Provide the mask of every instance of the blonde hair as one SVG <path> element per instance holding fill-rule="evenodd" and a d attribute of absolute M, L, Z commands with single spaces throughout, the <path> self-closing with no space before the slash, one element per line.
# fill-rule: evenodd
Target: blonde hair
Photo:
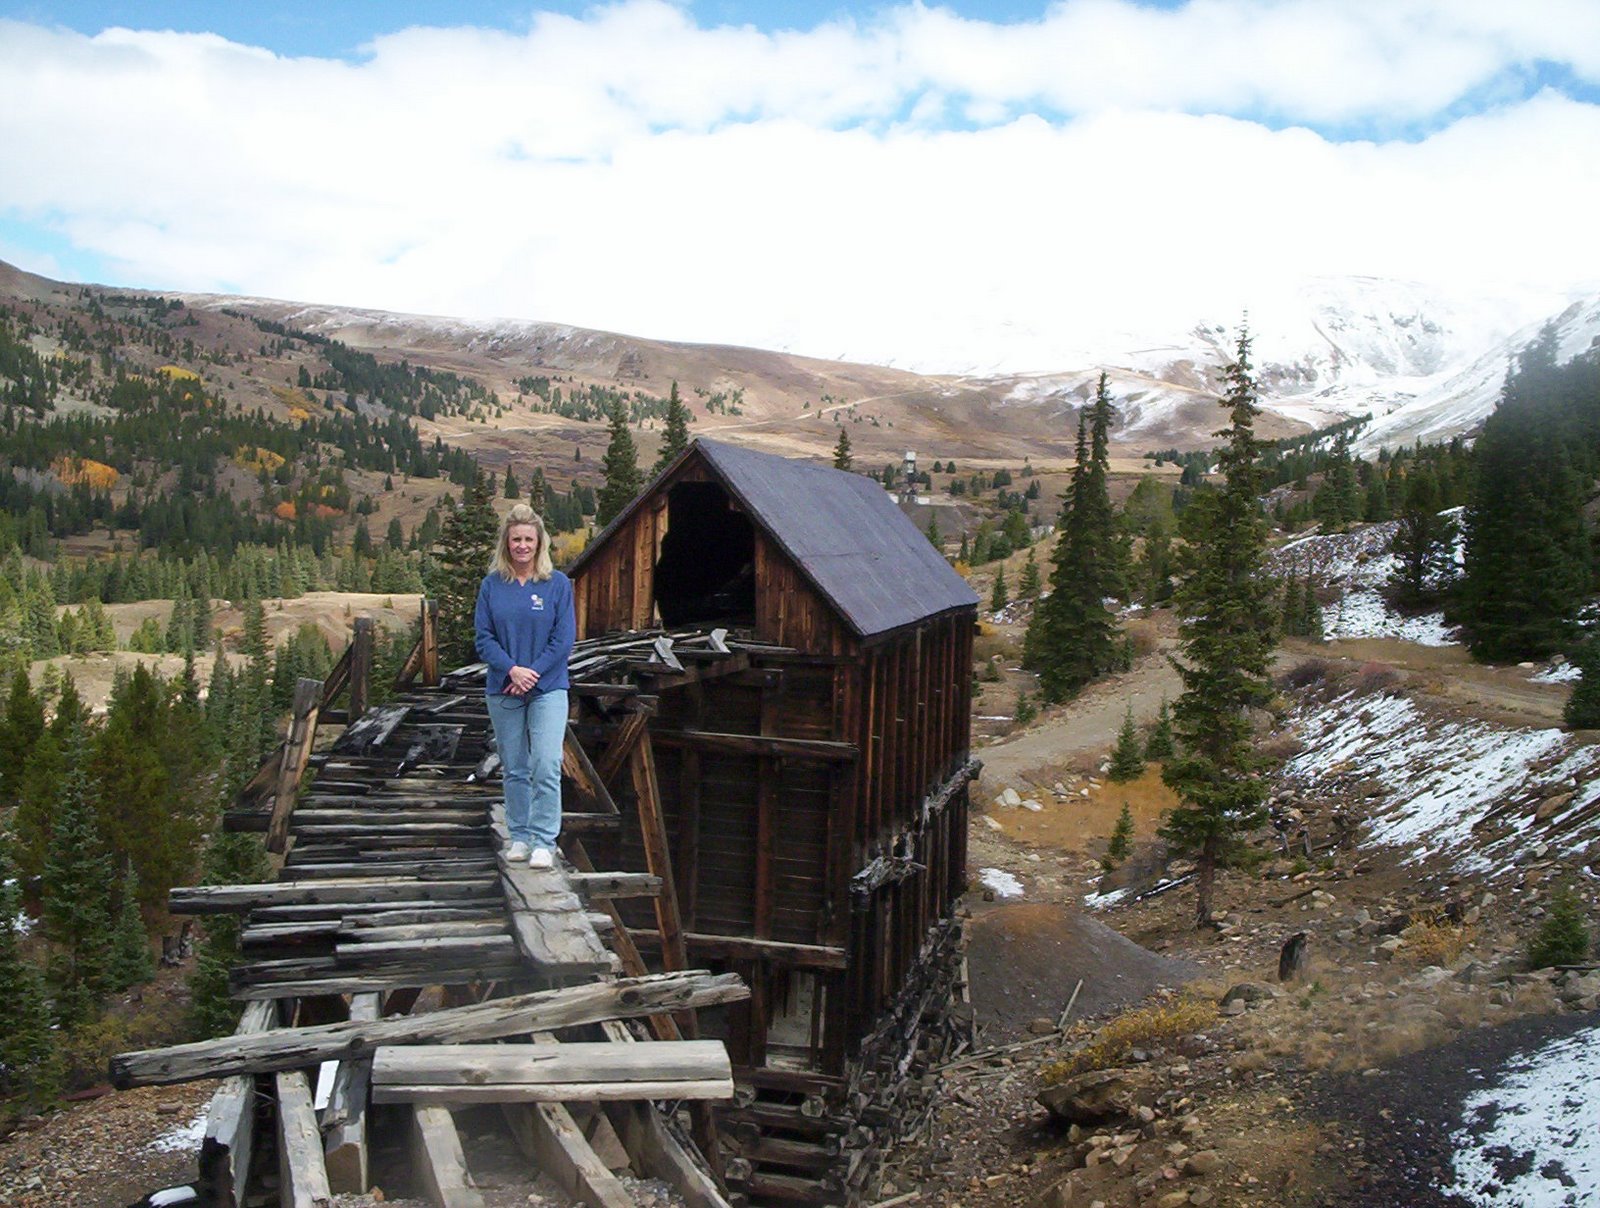
<path fill-rule="evenodd" d="M 539 581 L 548 580 L 553 572 L 549 535 L 541 516 L 525 503 L 516 503 L 502 520 L 490 565 L 491 572 L 506 580 L 514 579 L 515 573 L 509 551 L 509 531 L 513 526 L 530 525 L 538 530 L 539 544 L 533 565 L 533 578 Z"/>

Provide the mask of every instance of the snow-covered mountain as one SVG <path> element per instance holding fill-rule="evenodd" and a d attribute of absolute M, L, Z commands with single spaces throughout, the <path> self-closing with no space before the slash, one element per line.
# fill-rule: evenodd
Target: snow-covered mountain
<path fill-rule="evenodd" d="M 805 383 L 796 387 L 794 354 L 714 345 L 669 344 L 643 337 L 523 320 L 465 320 L 190 294 L 191 304 L 265 310 L 293 324 L 369 348 L 453 350 L 507 364 L 536 364 L 621 380 L 650 365 L 659 377 L 729 377 L 747 387 L 755 415 L 765 420 L 796 412 L 801 397 L 827 389 L 837 399 L 898 399 L 902 426 L 925 410 L 938 424 L 975 425 L 1025 443 L 1049 432 L 1070 442 L 1070 414 L 1092 395 L 1099 372 L 1107 371 L 1120 418 L 1114 439 L 1136 447 L 1203 447 L 1217 426 L 1218 368 L 1232 356 L 1239 313 L 1173 319 L 1174 308 L 1155 303 L 1139 321 L 1110 320 L 1100 330 L 1078 329 L 1047 345 L 1023 321 L 996 316 L 989 370 L 964 374 L 805 358 Z M 1493 409 L 1510 360 L 1549 322 L 1557 323 L 1564 359 L 1600 341 L 1600 287 L 1571 291 L 1531 288 L 1467 291 L 1371 277 L 1322 277 L 1251 294 L 1248 318 L 1263 406 L 1283 419 L 1263 426 L 1278 434 L 1301 424 L 1315 428 L 1367 413 L 1374 419 L 1357 444 L 1360 451 L 1471 432 Z M 1050 357 L 1055 368 L 1021 373 L 1014 367 Z M 985 332 L 968 332 L 966 343 L 984 342 Z"/>
<path fill-rule="evenodd" d="M 1374 417 L 1359 446 L 1367 452 L 1416 440 L 1434 441 L 1471 431 L 1494 407 L 1509 361 L 1550 321 L 1558 326 L 1563 360 L 1592 347 L 1600 337 L 1600 290 L 1576 294 L 1545 290 L 1518 290 L 1478 296 L 1369 277 L 1315 278 L 1253 307 L 1247 319 L 1254 337 L 1253 355 L 1265 408 L 1317 428 L 1363 413 Z M 1215 368 L 1232 354 L 1238 320 L 1202 322 L 1177 335 L 1126 336 L 1126 343 L 1085 353 L 1091 367 L 1055 372 L 987 376 L 980 381 L 1003 389 L 1007 405 L 1031 406 L 1082 398 L 1102 367 L 1108 372 L 1123 421 L 1118 434 L 1123 440 L 1178 435 L 1187 425 L 1180 415 L 1193 412 L 1197 399 L 1214 397 L 1218 384 Z"/>

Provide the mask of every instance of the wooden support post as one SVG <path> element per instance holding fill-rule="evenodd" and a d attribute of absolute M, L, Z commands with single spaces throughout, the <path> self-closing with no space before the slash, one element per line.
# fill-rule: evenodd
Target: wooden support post
<path fill-rule="evenodd" d="M 326 711 L 349 682 L 352 657 L 352 646 L 347 646 L 325 679 L 322 696 L 319 702 L 319 709 Z"/>
<path fill-rule="evenodd" d="M 279 1132 L 280 1202 L 288 1208 L 327 1208 L 332 1198 L 323 1156 L 321 1137 L 306 1076 L 301 1071 L 286 1071 L 275 1075 Z"/>
<path fill-rule="evenodd" d="M 661 941 L 664 968 L 673 971 L 687 968 L 687 957 L 669 846 L 660 800 L 651 737 L 646 733 L 635 747 L 630 763 L 648 872 L 662 879 L 662 892 L 654 901 Z M 684 1031 L 686 1035 L 693 1036 L 695 1032 L 692 1025 Z"/>
<path fill-rule="evenodd" d="M 630 765 L 639 814 L 648 871 L 662 878 L 662 892 L 654 901 L 661 940 L 663 967 L 668 970 L 687 969 L 687 954 L 668 840 L 660 800 L 651 738 L 648 731 L 641 736 L 630 758 Z M 720 1159 L 714 1118 L 708 1108 L 702 1105 L 694 1112 L 695 1140 L 710 1163 Z M 698 1020 L 692 1011 L 677 1015 L 677 1024 L 682 1035 L 689 1038 L 698 1037 Z"/>
<path fill-rule="evenodd" d="M 315 736 L 323 683 L 315 679 L 301 678 L 297 682 L 294 694 L 290 729 L 281 750 L 281 759 L 273 810 L 268 826 L 267 849 L 280 855 L 287 847 L 290 819 L 295 807 L 299 784 L 309 760 Z"/>
<path fill-rule="evenodd" d="M 330 1187 L 337 1194 L 364 1194 L 368 1186 L 368 1160 L 366 1112 L 371 1066 L 370 1056 L 346 1058 L 340 1063 L 323 1121 L 325 1133 L 325 1161 Z M 375 992 L 352 995 L 349 1013 L 350 1022 L 375 1022 L 380 1018 L 381 996 Z"/>
<path fill-rule="evenodd" d="M 213 1097 L 207 1113 L 207 1125 L 200 1152 L 198 1189 L 203 1203 L 219 1205 L 223 1208 L 237 1208 L 244 1203 L 244 1189 L 249 1177 L 252 1156 L 255 1119 L 256 1081 L 254 1075 L 241 1075 L 226 1079 Z M 254 1001 L 246 1006 L 235 1034 L 238 1038 L 268 1031 L 275 1022 L 275 1003 Z"/>
<path fill-rule="evenodd" d="M 567 1106 L 559 1103 L 501 1104 L 503 1114 L 520 1149 L 535 1161 L 542 1172 L 558 1184 L 569 1196 L 591 1208 L 635 1208 L 633 1198 L 591 1147 Z M 554 1045 L 558 1042 L 547 1034 L 534 1034 L 533 1039 L 536 1044 Z"/>
<path fill-rule="evenodd" d="M 437 600 L 426 598 L 421 603 L 421 672 L 424 685 L 431 687 L 437 686 L 440 678 L 439 666 L 438 621 L 439 606 Z"/>
<path fill-rule="evenodd" d="M 591 811 L 612 814 L 619 813 L 616 804 L 569 724 L 564 738 L 562 757 L 562 772 L 572 783 L 581 802 Z"/>
<path fill-rule="evenodd" d="M 459 1138 L 450 1109 L 443 1106 L 418 1104 L 413 1109 L 410 1142 L 414 1170 L 434 1208 L 484 1208 L 484 1198 L 471 1184 Z"/>
<path fill-rule="evenodd" d="M 603 784 L 609 784 L 626 762 L 637 742 L 647 729 L 653 709 L 646 707 L 636 707 L 630 711 L 619 727 L 595 768 L 598 780 Z"/>
<path fill-rule="evenodd" d="M 354 624 L 354 632 L 351 645 L 351 660 L 349 677 L 350 689 L 348 720 L 353 723 L 365 713 L 370 699 L 371 676 L 374 650 L 374 623 L 371 617 L 356 617 Z"/>

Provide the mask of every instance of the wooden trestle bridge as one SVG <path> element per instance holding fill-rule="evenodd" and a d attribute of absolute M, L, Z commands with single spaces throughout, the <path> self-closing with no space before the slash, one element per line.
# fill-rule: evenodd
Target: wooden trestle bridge
<path fill-rule="evenodd" d="M 116 1057 L 112 1077 L 118 1087 L 223 1077 L 210 1108 L 192 1203 L 322 1205 L 334 1194 L 367 1192 L 373 1118 L 409 1127 L 413 1180 L 438 1206 L 468 1208 L 485 1203 L 468 1172 L 451 1108 L 497 1103 L 511 1136 L 539 1170 L 594 1208 L 620 1208 L 633 1200 L 595 1149 L 625 1150 L 637 1175 L 665 1179 L 692 1208 L 716 1208 L 746 1199 L 723 1189 L 711 1102 L 735 1095 L 730 1060 L 721 1040 L 698 1040 L 696 1011 L 750 998 L 740 976 L 689 970 L 651 753 L 649 682 L 682 683 L 747 666 L 752 652 L 777 649 L 733 640 L 723 631 L 634 633 L 579 643 L 572 660 L 572 694 L 584 712 L 611 716 L 613 737 L 592 762 L 570 729 L 564 751 L 564 860 L 548 871 L 508 864 L 501 854 L 506 836 L 480 665 L 439 677 L 432 614 L 424 603 L 423 636 L 402 674 L 402 695 L 368 709 L 372 623 L 359 621 L 354 642 L 326 681 L 300 681 L 288 735 L 224 819 L 228 829 L 260 832 L 282 861 L 273 882 L 175 889 L 170 898 L 174 913 L 241 916 L 240 957 L 230 976 L 230 993 L 247 1004 L 235 1036 Z M 588 848 L 623 824 L 610 788 L 628 773 L 649 872 L 595 869 Z M 629 896 L 655 904 L 650 947 L 662 972 L 651 973 L 614 903 Z M 313 1087 L 323 1063 L 336 1063 L 325 1108 L 314 1107 Z M 345 728 L 323 752 L 314 749 L 320 726 L 332 722 Z"/>

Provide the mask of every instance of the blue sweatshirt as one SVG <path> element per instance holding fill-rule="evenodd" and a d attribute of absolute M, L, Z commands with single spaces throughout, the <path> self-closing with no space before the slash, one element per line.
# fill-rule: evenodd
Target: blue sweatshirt
<path fill-rule="evenodd" d="M 569 688 L 568 659 L 575 641 L 575 615 L 571 582 L 565 574 L 555 570 L 549 580 L 520 583 L 491 572 L 482 580 L 475 608 L 476 651 L 487 665 L 486 692 L 491 695 L 504 695 L 511 666 L 528 667 L 539 674 L 536 693 Z"/>

